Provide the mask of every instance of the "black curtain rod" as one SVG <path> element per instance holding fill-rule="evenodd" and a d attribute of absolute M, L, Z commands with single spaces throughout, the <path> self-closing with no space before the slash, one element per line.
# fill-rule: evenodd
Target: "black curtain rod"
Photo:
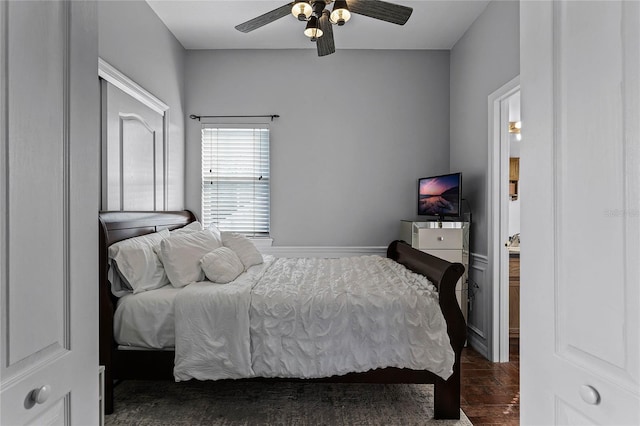
<path fill-rule="evenodd" d="M 276 114 L 268 115 L 205 115 L 201 116 L 192 114 L 192 115 L 188 116 L 192 119 L 196 119 L 201 122 L 201 118 L 266 118 L 270 118 L 272 122 L 275 118 L 279 118 L 280 116 Z"/>

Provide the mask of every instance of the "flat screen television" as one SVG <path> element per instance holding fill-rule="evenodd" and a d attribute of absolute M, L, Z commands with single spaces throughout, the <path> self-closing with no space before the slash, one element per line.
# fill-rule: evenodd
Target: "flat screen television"
<path fill-rule="evenodd" d="M 436 216 L 441 220 L 447 217 L 461 217 L 461 189 L 462 173 L 454 173 L 444 175 L 420 178 L 418 181 L 418 215 L 432 216 Z"/>

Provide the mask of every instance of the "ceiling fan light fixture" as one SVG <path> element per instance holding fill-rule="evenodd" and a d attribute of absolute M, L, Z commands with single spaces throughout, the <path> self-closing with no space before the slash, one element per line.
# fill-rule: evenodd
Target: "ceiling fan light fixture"
<path fill-rule="evenodd" d="M 279 7 L 240 24 L 234 27 L 242 33 L 248 33 L 262 27 L 286 16 L 290 13 L 299 20 L 307 23 L 304 33 L 312 42 L 316 42 L 317 52 L 320 57 L 329 55 L 335 52 L 335 45 L 333 33 L 333 25 L 341 26 L 350 20 L 352 13 L 366 16 L 377 20 L 403 26 L 408 20 L 413 12 L 413 8 L 381 0 L 294 0 Z M 333 7 L 328 6 L 333 3 Z"/>
<path fill-rule="evenodd" d="M 313 14 L 309 19 L 307 23 L 306 27 L 303 33 L 312 40 L 310 41 L 315 41 L 323 35 L 323 31 L 318 27 L 318 18 Z"/>
<path fill-rule="evenodd" d="M 313 10 L 312 6 L 308 2 L 304 1 L 298 1 L 293 5 L 292 10 L 292 15 L 301 21 L 307 21 L 311 17 Z"/>
<path fill-rule="evenodd" d="M 345 0 L 336 0 L 332 11 L 330 15 L 330 19 L 331 23 L 341 26 L 345 24 L 351 18 L 351 14 L 348 8 L 347 4 Z"/>

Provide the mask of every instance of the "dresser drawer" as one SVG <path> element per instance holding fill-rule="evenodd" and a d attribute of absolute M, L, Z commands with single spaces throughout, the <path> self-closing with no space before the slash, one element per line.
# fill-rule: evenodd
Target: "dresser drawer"
<path fill-rule="evenodd" d="M 414 230 L 413 241 L 414 245 L 418 245 L 416 248 L 423 250 L 428 249 L 462 249 L 463 233 L 463 229 L 442 229 L 420 229 Z"/>

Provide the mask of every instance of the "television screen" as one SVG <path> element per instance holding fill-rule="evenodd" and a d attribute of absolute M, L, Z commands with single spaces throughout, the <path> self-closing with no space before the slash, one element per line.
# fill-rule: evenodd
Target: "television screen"
<path fill-rule="evenodd" d="M 445 175 L 421 178 L 418 180 L 418 215 L 423 215 L 443 217 L 457 217 L 461 215 L 461 173 L 454 173 Z"/>

